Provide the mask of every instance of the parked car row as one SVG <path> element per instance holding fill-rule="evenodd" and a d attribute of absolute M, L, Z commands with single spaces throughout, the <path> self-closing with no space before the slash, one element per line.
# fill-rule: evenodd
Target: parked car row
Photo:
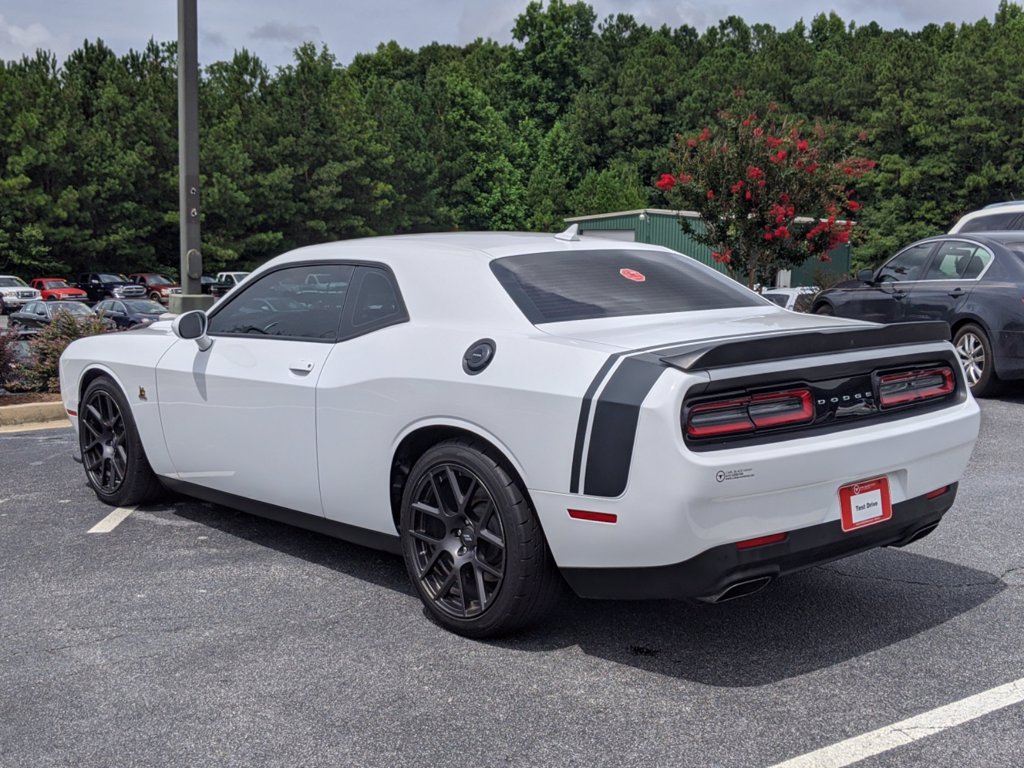
<path fill-rule="evenodd" d="M 171 296 L 182 293 L 181 285 L 165 275 L 148 271 L 126 275 L 108 272 L 86 272 L 80 274 L 76 283 L 60 277 L 37 277 L 26 283 L 22 278 L 11 275 L 0 275 L 0 314 L 7 314 L 24 309 L 29 302 L 37 301 L 60 302 L 77 302 L 94 305 L 105 300 L 127 300 L 146 299 L 168 305 Z M 201 293 L 220 297 L 242 282 L 250 273 L 242 271 L 219 272 L 216 277 L 205 275 L 201 278 Z"/>
<path fill-rule="evenodd" d="M 9 320 L 11 328 L 39 329 L 50 324 L 58 314 L 63 311 L 78 319 L 102 317 L 109 329 L 120 328 L 132 328 L 149 325 L 168 311 L 161 303 L 146 299 L 106 299 L 92 308 L 80 301 L 31 301 L 16 312 L 11 313 Z"/>

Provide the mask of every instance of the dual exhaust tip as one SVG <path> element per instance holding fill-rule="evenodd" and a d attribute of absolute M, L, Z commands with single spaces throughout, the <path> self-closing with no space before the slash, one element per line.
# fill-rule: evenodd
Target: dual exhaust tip
<path fill-rule="evenodd" d="M 717 593 L 696 598 L 702 602 L 716 604 L 751 595 L 765 588 L 776 577 L 772 575 L 765 575 L 757 577 L 744 579 L 733 582 Z M 919 540 L 934 531 L 939 526 L 939 521 L 934 521 L 915 530 L 902 539 L 888 546 L 902 547 Z"/>

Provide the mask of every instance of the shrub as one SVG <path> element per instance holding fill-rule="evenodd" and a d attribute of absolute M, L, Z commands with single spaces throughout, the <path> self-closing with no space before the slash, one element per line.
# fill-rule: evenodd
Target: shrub
<path fill-rule="evenodd" d="M 6 387 L 8 383 L 14 380 L 18 358 L 18 334 L 8 329 L 0 329 L 0 388 Z"/>
<path fill-rule="evenodd" d="M 106 324 L 100 317 L 75 317 L 66 312 L 60 311 L 54 317 L 50 324 L 42 329 L 31 341 L 32 361 L 20 367 L 21 379 L 25 387 L 32 390 L 58 393 L 59 389 L 59 358 L 68 345 L 76 339 L 100 334 L 107 330 Z"/>

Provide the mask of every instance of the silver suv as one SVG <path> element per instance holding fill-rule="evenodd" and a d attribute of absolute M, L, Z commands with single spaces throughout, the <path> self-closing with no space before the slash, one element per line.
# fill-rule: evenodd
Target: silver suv
<path fill-rule="evenodd" d="M 1007 201 L 989 205 L 979 210 L 968 213 L 961 217 L 948 232 L 952 233 L 992 232 L 1016 230 L 1024 230 L 1024 201 Z"/>

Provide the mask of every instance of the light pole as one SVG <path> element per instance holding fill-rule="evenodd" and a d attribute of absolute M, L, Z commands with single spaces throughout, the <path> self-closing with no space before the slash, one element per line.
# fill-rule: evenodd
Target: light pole
<path fill-rule="evenodd" d="M 201 294 L 202 260 L 200 246 L 199 135 L 198 126 L 198 79 L 197 0 L 178 0 L 178 101 L 179 169 L 180 249 L 180 271 L 182 291 L 181 296 L 171 296 L 169 309 L 175 313 L 209 306 L 213 298 Z"/>

